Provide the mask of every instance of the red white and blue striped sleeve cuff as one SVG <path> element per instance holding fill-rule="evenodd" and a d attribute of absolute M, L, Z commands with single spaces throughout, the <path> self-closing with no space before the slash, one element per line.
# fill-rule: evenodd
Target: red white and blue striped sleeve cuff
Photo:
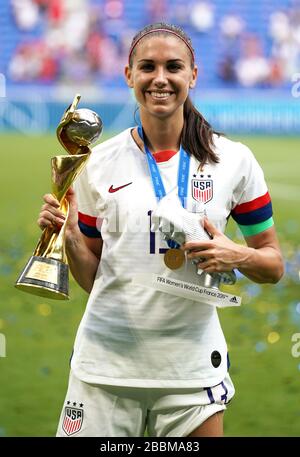
<path fill-rule="evenodd" d="M 271 227 L 274 223 L 272 216 L 273 215 L 271 199 L 268 191 L 265 194 L 248 202 L 246 202 L 236 206 L 231 212 L 232 217 L 237 223 L 244 236 L 250 236 L 255 235 Z"/>
<path fill-rule="evenodd" d="M 82 213 L 78 211 L 78 224 L 81 231 L 85 236 L 92 238 L 101 238 L 101 233 L 99 229 L 98 231 L 97 224 L 97 217 L 90 216 Z"/>

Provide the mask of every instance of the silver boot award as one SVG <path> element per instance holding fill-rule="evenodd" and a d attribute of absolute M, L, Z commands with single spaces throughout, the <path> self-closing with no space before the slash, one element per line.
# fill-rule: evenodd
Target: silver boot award
<path fill-rule="evenodd" d="M 204 206 L 196 211 L 198 212 L 192 212 L 185 210 L 175 192 L 171 192 L 159 201 L 158 205 L 152 214 L 152 231 L 160 231 L 166 241 L 172 240 L 180 246 L 185 243 L 191 241 L 202 241 L 211 239 L 210 235 L 203 227 L 201 222 L 205 216 Z M 201 270 L 201 262 L 199 269 L 199 263 L 202 258 L 191 260 L 195 265 L 199 280 L 197 285 L 178 280 L 172 282 L 163 278 L 158 279 L 158 289 L 172 294 L 181 296 L 219 307 L 238 306 L 241 304 L 241 297 L 220 291 L 219 287 L 223 284 L 232 285 L 236 283 L 236 276 L 234 271 L 210 273 Z M 181 249 L 170 249 L 166 252 L 164 260 L 167 267 L 172 270 L 176 270 L 182 266 L 186 260 L 184 253 Z"/>

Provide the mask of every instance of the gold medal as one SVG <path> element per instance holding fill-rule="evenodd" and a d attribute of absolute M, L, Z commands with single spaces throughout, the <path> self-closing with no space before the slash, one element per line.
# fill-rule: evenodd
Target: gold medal
<path fill-rule="evenodd" d="M 164 256 L 164 260 L 165 264 L 169 269 L 174 270 L 180 268 L 183 264 L 185 259 L 185 255 L 183 251 L 181 249 L 177 249 L 171 248 L 173 249 L 168 249 Z"/>

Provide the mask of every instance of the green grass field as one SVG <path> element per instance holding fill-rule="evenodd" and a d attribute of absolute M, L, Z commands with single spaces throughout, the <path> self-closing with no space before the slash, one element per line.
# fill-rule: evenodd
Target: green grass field
<path fill-rule="evenodd" d="M 0 436 L 54 436 L 67 385 L 70 355 L 76 330 L 85 306 L 87 295 L 71 280 L 71 301 L 65 302 L 42 299 L 16 290 L 13 286 L 16 279 L 34 248 L 40 234 L 36 221 L 41 204 L 41 196 L 50 190 L 50 170 L 49 157 L 63 153 L 54 135 L 35 137 L 1 134 L 1 193 L 0 270 L 1 278 L 0 301 L 0 333 L 6 338 L 6 357 L 0 357 Z M 300 436 L 300 358 L 293 358 L 291 352 L 293 334 L 300 331 L 300 316 L 299 278 L 300 260 L 299 241 L 300 223 L 299 214 L 300 192 L 299 174 L 300 164 L 300 138 L 238 137 L 239 141 L 246 143 L 254 152 L 264 169 L 273 199 L 275 221 L 287 264 L 287 275 L 278 285 L 260 286 L 243 279 L 236 286 L 236 293 L 243 295 L 243 303 L 240 309 L 232 308 L 223 310 L 219 313 L 230 350 L 231 367 L 230 372 L 236 386 L 236 394 L 225 415 L 225 435 L 230 436 Z M 232 222 L 227 233 L 237 240 L 239 235 L 235 226 Z"/>

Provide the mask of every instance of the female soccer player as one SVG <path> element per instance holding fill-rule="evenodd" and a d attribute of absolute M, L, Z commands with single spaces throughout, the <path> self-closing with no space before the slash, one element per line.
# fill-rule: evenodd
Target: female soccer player
<path fill-rule="evenodd" d="M 143 436 L 146 429 L 149 436 L 170 437 L 199 436 L 221 436 L 223 432 L 223 413 L 234 394 L 234 388 L 228 373 L 227 348 L 215 306 L 162 290 L 163 283 L 200 285 L 201 279 L 194 262 L 206 273 L 227 272 L 238 269 L 251 280 L 261 283 L 276 283 L 283 274 L 283 264 L 273 222 L 271 202 L 261 169 L 248 147 L 217 134 L 193 105 L 188 92 L 196 85 L 197 73 L 191 41 L 181 29 L 175 26 L 160 23 L 147 26 L 133 38 L 125 73 L 128 86 L 133 89 L 140 111 L 140 125 L 125 131 L 95 147 L 86 168 L 67 195 L 70 205 L 69 217 L 66 223 L 66 249 L 72 274 L 81 287 L 89 293 L 87 307 L 77 333 L 71 364 L 69 385 L 58 428 L 57 436 Z M 152 214 L 160 200 L 175 189 L 187 212 L 205 212 L 204 227 L 211 239 L 188 242 L 180 246 L 167 244 L 160 231 L 151 230 Z M 41 229 L 50 224 L 63 225 L 64 218 L 54 197 L 47 193 L 38 221 Z M 222 233 L 231 214 L 244 234 L 247 246 L 234 243 Z M 178 249 L 186 253 L 182 262 L 175 257 L 167 258 Z M 159 288 L 154 285 L 153 277 L 160 278 Z"/>

